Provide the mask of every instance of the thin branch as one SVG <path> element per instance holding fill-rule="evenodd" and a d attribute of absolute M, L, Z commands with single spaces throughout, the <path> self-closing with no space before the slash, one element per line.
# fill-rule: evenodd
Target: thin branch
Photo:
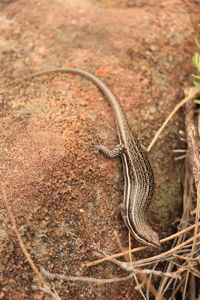
<path fill-rule="evenodd" d="M 103 262 L 113 258 L 117 258 L 123 256 L 127 254 L 137 252 L 148 248 L 148 246 L 144 246 L 140 247 L 129 250 L 119 253 L 109 256 L 103 258 L 98 260 L 96 260 L 92 262 L 85 264 L 86 267 L 89 267 Z M 194 224 L 190 226 L 179 232 L 161 240 L 160 242 L 163 243 L 176 237 L 189 231 L 195 227 L 196 225 Z M 199 221 L 198 226 L 200 226 L 200 222 Z M 169 250 L 172 251 L 173 251 L 173 249 Z"/>
<path fill-rule="evenodd" d="M 136 267 L 133 266 L 133 263 L 125 262 L 120 261 L 115 259 L 111 259 L 108 261 L 112 262 L 117 265 L 124 270 L 130 272 L 135 272 L 137 274 L 152 274 L 158 276 L 163 276 L 177 278 L 177 275 L 175 273 L 158 271 L 150 269 L 143 269 Z"/>
<path fill-rule="evenodd" d="M 132 263 L 132 259 L 136 259 L 131 254 L 130 252 L 128 256 L 128 254 L 124 255 L 125 260 L 128 262 L 126 264 L 126 261 L 124 266 L 123 263 L 123 261 L 121 266 L 120 264 L 121 262 L 117 260 L 115 261 L 119 262 L 119 268 L 120 266 L 123 270 L 123 266 L 124 268 L 124 270 L 128 271 L 128 263 L 129 265 L 131 261 Z M 134 288 L 139 291 L 144 300 L 146 300 L 146 298 L 142 289 L 143 286 L 142 285 L 139 281 L 136 274 L 134 274 L 134 278 L 136 285 Z M 118 231 L 114 231 L 114 234 L 116 242 L 121 252 L 125 251 L 124 247 L 123 246 L 119 236 L 117 232 Z M 139 277 L 142 283 L 146 284 L 142 277 L 146 275 L 139 274 Z M 131 240 L 130 233 L 128 234 L 129 238 L 129 251 L 131 248 Z M 103 257 L 107 256 L 104 252 L 103 256 L 101 254 L 100 257 Z M 130 269 L 130 271 L 133 271 L 133 269 Z M 111 261 L 114 263 L 116 262 Z M 99 256 L 98 253 L 97 255 Z"/>
<path fill-rule="evenodd" d="M 2 195 L 2 199 L 5 207 L 7 211 L 9 219 L 12 225 L 12 228 L 16 236 L 20 247 L 23 253 L 31 267 L 37 278 L 41 286 L 40 289 L 42 289 L 46 293 L 52 296 L 54 299 L 59 300 L 60 300 L 60 297 L 56 294 L 52 292 L 50 286 L 49 288 L 48 284 L 39 271 L 32 259 L 24 243 L 18 230 L 14 216 L 12 212 L 9 204 L 7 198 L 6 193 L 3 187 L 2 183 L 0 183 L 0 190 Z"/>
<path fill-rule="evenodd" d="M 173 254 L 176 250 L 183 248 L 183 246 L 187 245 L 189 243 L 193 242 L 194 238 L 195 237 L 191 237 L 191 238 L 182 243 L 167 251 L 160 254 L 156 255 L 152 257 L 144 258 L 146 259 L 141 259 L 133 263 L 135 266 L 145 264 L 143 263 L 147 264 L 152 263 L 161 259 L 166 258 L 169 254 Z M 200 237 L 200 233 L 196 235 L 196 238 Z"/>
<path fill-rule="evenodd" d="M 133 271 L 130 275 L 123 277 L 119 278 L 107 279 L 101 279 L 88 277 L 80 276 L 68 276 L 61 274 L 55 273 L 51 273 L 47 271 L 43 268 L 41 268 L 41 272 L 47 277 L 53 279 L 60 279 L 68 281 L 78 281 L 92 283 L 98 283 L 100 284 L 105 283 L 105 284 L 109 283 L 113 283 L 123 281 L 125 281 L 133 277 L 134 275 Z"/>
<path fill-rule="evenodd" d="M 63 274 L 53 273 L 51 273 L 43 268 L 41 268 L 41 272 L 48 278 L 55 279 L 60 279 L 68 281 L 78 281 L 90 283 L 95 283 L 102 284 L 113 283 L 123 281 L 125 281 L 131 278 L 136 274 L 153 274 L 157 276 L 163 276 L 163 275 L 168 277 L 177 278 L 177 275 L 172 273 L 163 273 L 162 271 L 158 271 L 147 269 L 144 270 L 134 269 L 134 271 L 130 273 L 130 275 L 124 277 L 118 278 L 107 279 L 103 278 L 101 279 L 97 278 L 93 278 L 85 276 L 67 276 Z M 117 261 L 117 265 L 119 265 L 118 263 Z"/>

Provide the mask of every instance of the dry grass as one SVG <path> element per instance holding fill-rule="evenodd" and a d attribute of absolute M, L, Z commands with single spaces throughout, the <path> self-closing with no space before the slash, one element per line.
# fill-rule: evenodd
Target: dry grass
<path fill-rule="evenodd" d="M 195 299 L 195 291 L 198 285 L 198 278 L 200 278 L 200 273 L 198 269 L 199 261 L 199 254 L 198 250 L 200 242 L 200 232 L 199 228 L 200 224 L 199 220 L 200 216 L 200 173 L 199 148 L 199 139 L 200 117 L 199 111 L 195 121 L 195 105 L 193 101 L 199 95 L 199 91 L 195 88 L 189 88 L 186 92 L 186 97 L 176 105 L 174 109 L 158 131 L 148 148 L 150 150 L 164 128 L 173 116 L 182 105 L 186 104 L 186 116 L 185 121 L 186 133 L 186 137 L 188 148 L 187 154 L 183 156 L 185 159 L 184 166 L 184 172 L 182 180 L 183 188 L 183 213 L 179 225 L 179 231 L 175 234 L 162 240 L 161 243 L 174 239 L 171 249 L 158 255 L 131 262 L 132 267 L 138 271 L 138 268 L 146 270 L 147 265 L 151 265 L 152 272 L 147 279 L 150 283 L 152 275 L 161 276 L 160 284 L 157 291 L 157 295 L 155 296 L 155 291 L 152 292 L 149 285 L 144 281 L 146 288 L 146 295 L 142 297 L 149 300 L 149 292 L 157 299 L 176 299 L 176 295 L 179 291 L 183 299 Z M 87 264 L 87 267 L 100 263 L 107 260 L 112 260 L 125 255 L 143 250 L 148 246 L 143 246 L 99 259 L 93 262 Z M 159 267 L 160 262 L 164 263 L 163 271 L 159 274 L 154 271 Z"/>

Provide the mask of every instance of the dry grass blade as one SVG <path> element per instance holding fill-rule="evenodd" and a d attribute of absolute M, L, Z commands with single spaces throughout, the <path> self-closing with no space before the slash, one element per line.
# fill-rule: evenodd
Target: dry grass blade
<path fill-rule="evenodd" d="M 187 94 L 187 96 L 176 105 L 173 110 L 166 119 L 155 135 L 147 149 L 147 151 L 150 151 L 152 147 L 155 143 L 163 130 L 167 124 L 174 115 L 180 108 L 181 107 L 187 102 L 192 99 L 196 98 L 199 93 L 199 90 L 197 88 L 193 87 L 192 89 L 191 87 Z"/>
<path fill-rule="evenodd" d="M 134 274 L 134 278 L 136 285 L 135 289 L 138 289 L 139 293 L 140 293 L 144 300 L 146 300 L 146 298 L 144 294 L 142 289 L 141 284 L 140 284 L 136 274 Z M 124 250 L 124 248 L 117 232 L 116 230 L 114 233 L 114 234 L 117 244 L 121 252 L 125 251 Z M 130 261 L 131 262 L 134 258 L 131 254 L 130 252 L 129 255 L 124 255 L 125 260 L 128 262 Z M 129 248 L 130 250 L 131 241 L 130 232 L 129 235 Z M 140 273 L 139 277 L 141 278 L 142 275 Z M 142 281 L 143 283 L 143 280 Z"/>
<path fill-rule="evenodd" d="M 165 300 L 162 296 L 157 290 L 149 278 L 148 278 L 146 273 L 140 268 L 139 269 L 141 272 L 138 273 L 138 276 L 141 282 L 146 286 L 146 290 L 150 292 L 154 297 L 158 296 L 158 300 Z M 130 251 L 131 249 L 131 236 L 129 231 L 129 252 L 128 256 L 127 254 L 124 255 L 125 259 L 128 263 L 128 268 L 129 268 L 134 271 L 135 269 L 132 268 L 132 261 L 135 261 L 136 259 L 132 254 Z M 147 299 L 144 294 L 142 288 L 140 283 L 139 285 L 139 281 L 137 278 L 136 273 L 134 277 L 134 278 L 137 285 L 135 288 L 136 290 L 137 288 L 144 299 Z M 124 252 L 125 251 L 119 238 L 118 234 L 115 231 L 115 235 L 117 243 L 121 252 Z M 111 259 L 110 261 L 118 265 L 123 269 L 123 265 L 124 263 L 115 259 Z"/>
<path fill-rule="evenodd" d="M 113 258 L 118 258 L 130 253 L 138 252 L 140 251 L 148 248 L 148 246 L 142 246 L 144 247 L 140 247 L 129 250 L 109 256 L 102 258 L 86 264 L 84 265 L 87 267 L 93 266 L 103 262 L 108 261 Z M 170 236 L 161 240 L 160 242 L 163 243 L 170 240 L 175 238 L 187 232 L 188 232 L 193 229 L 196 225 L 194 224 Z M 162 254 L 160 254 L 165 256 L 165 253 L 169 252 L 173 252 L 173 247 L 172 249 Z M 154 256 L 150 258 L 152 261 L 158 256 Z M 192 241 L 192 239 L 190 239 L 186 244 Z M 198 226 L 200 226 L 200 222 L 199 221 Z"/>
<path fill-rule="evenodd" d="M 199 182 L 200 178 L 199 144 L 198 130 L 199 126 L 195 122 L 195 105 L 192 98 L 186 102 L 186 115 L 185 119 L 186 135 L 187 147 L 188 145 L 187 157 L 185 163 L 183 186 L 184 190 L 183 197 L 183 214 L 179 225 L 183 228 L 189 224 L 191 219 L 191 212 L 195 210 L 196 214 L 195 223 L 193 226 L 194 230 L 193 239 L 190 251 L 185 257 L 184 251 L 178 255 L 174 255 L 174 258 L 166 266 L 165 271 L 175 270 L 174 269 L 176 265 L 176 269 L 175 274 L 179 274 L 183 273 L 182 278 L 180 282 L 172 279 L 168 280 L 166 277 L 161 280 L 159 290 L 163 295 L 171 286 L 172 293 L 169 299 L 173 299 L 178 291 L 181 292 L 183 300 L 187 298 L 191 299 L 195 299 L 194 292 L 196 288 L 196 282 L 195 277 L 199 277 L 200 273 L 196 268 L 197 262 L 195 256 L 198 250 L 197 246 L 199 243 L 199 228 L 200 206 L 200 201 L 199 197 L 200 193 L 200 186 Z M 174 241 L 177 243 L 172 246 L 175 246 L 185 242 L 184 241 L 187 236 L 183 235 Z M 187 95 L 185 99 L 190 97 L 193 88 L 186 90 Z M 194 200 L 197 199 L 196 209 L 194 209 Z M 177 262 L 182 260 L 182 266 Z M 196 190 L 193 188 L 196 184 Z"/>
<path fill-rule="evenodd" d="M 183 191 L 183 213 L 180 222 L 179 228 L 183 234 L 178 237 L 174 240 L 173 247 L 182 243 L 186 238 L 186 230 L 189 223 L 189 218 L 191 209 L 192 197 L 193 194 L 191 189 L 193 185 L 193 179 L 191 175 L 190 169 L 188 161 L 188 157 L 185 161 L 185 166 L 184 170 L 185 170 L 184 174 L 183 187 L 184 187 Z M 172 283 L 172 279 L 171 282 L 165 277 L 164 276 L 160 283 L 159 290 L 161 293 L 165 293 L 169 288 L 169 287 Z M 172 259 L 169 263 L 167 262 L 166 261 L 165 272 L 171 272 L 174 268 L 175 259 Z M 196 225 L 194 223 L 193 225 L 188 228 L 194 229 Z M 174 286 L 175 287 L 176 287 L 176 281 L 173 282 Z M 172 288 L 174 290 L 177 288 Z M 183 249 L 182 252 L 183 254 Z"/>

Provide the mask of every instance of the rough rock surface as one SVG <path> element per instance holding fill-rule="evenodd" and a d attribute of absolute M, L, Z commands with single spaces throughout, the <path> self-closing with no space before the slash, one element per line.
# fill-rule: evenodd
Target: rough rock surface
<path fill-rule="evenodd" d="M 186 1 L 172 0 L 155 1 L 107 0 L 20 0 L 16 1 L 0 1 L 0 52 L 1 72 L 0 125 L 1 139 L 0 162 L 0 174 L 21 234 L 36 264 L 52 272 L 106 278 L 127 275 L 109 262 L 90 268 L 83 268 L 82 264 L 96 259 L 92 251 L 94 242 L 106 253 L 111 254 L 119 251 L 113 232 L 117 231 L 124 247 L 128 247 L 128 233 L 120 214 L 120 205 L 123 193 L 123 177 L 120 159 L 108 160 L 94 149 L 93 143 L 99 141 L 113 147 L 117 142 L 116 129 L 112 111 L 95 86 L 79 76 L 65 75 L 48 75 L 30 80 L 17 80 L 33 72 L 54 67 L 78 67 L 89 71 L 100 77 L 116 94 L 122 105 L 132 128 L 141 135 L 142 143 L 147 146 L 157 130 L 174 106 L 183 96 L 182 87 L 190 85 L 189 77 L 192 72 L 191 56 L 195 51 L 194 39 L 198 20 L 198 2 L 192 1 L 186 6 Z M 179 128 L 183 128 L 183 116 L 181 111 L 165 130 L 150 154 L 156 180 L 156 192 L 149 214 L 150 223 L 159 233 L 160 237 L 165 237 L 175 230 L 176 221 L 180 214 L 181 206 L 180 171 L 181 163 L 174 162 L 173 148 L 182 147 L 177 133 Z M 0 201 L 0 283 L 1 287 L 0 299 L 47 299 L 43 292 L 37 289 L 37 282 L 31 269 L 27 263 L 11 230 L 4 205 Z M 134 288 L 135 282 L 130 281 L 98 286 L 94 284 L 66 282 L 54 282 L 61 299 L 140 299 L 138 292 Z M 133 239 L 133 246 L 140 245 Z"/>

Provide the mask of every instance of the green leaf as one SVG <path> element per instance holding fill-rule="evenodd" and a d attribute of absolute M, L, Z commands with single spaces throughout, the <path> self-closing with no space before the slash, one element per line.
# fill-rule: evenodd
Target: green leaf
<path fill-rule="evenodd" d="M 200 83 L 196 81 L 193 82 L 193 83 L 196 88 L 200 90 Z"/>
<path fill-rule="evenodd" d="M 200 99 L 196 99 L 192 101 L 196 102 L 194 103 L 200 104 Z"/>
<path fill-rule="evenodd" d="M 195 53 L 192 58 L 192 61 L 194 65 L 195 65 L 199 72 L 200 72 L 200 54 L 199 53 Z"/>
<path fill-rule="evenodd" d="M 193 77 L 197 79 L 200 79 L 200 75 L 198 75 L 192 74 L 192 78 Z"/>
<path fill-rule="evenodd" d="M 194 64 L 198 66 L 200 61 L 200 54 L 199 53 L 195 53 L 193 57 Z"/>

